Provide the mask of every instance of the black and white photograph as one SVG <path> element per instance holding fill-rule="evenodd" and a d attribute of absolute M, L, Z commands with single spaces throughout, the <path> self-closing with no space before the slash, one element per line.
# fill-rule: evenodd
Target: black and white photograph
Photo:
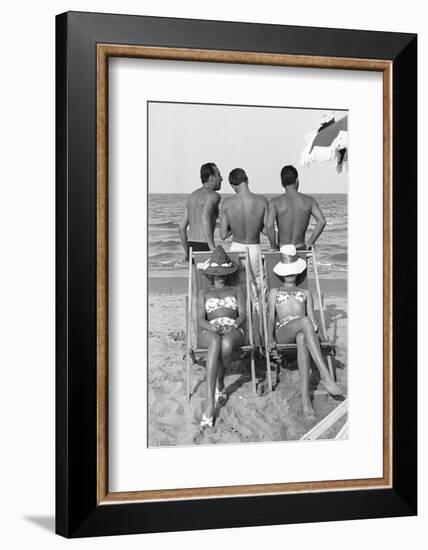
<path fill-rule="evenodd" d="M 255 105 L 235 105 L 147 101 L 148 207 L 147 249 L 148 253 L 148 447 L 154 447 L 348 439 L 348 318 L 347 295 L 348 259 L 348 111 L 344 110 Z"/>
<path fill-rule="evenodd" d="M 424 335 L 427 207 L 420 138 L 428 120 L 420 87 L 427 81 L 428 25 L 422 3 L 360 2 L 213 2 L 164 0 L 83 2 L 5 2 L 2 13 L 4 43 L 2 101 L 2 312 L 2 466 L 1 549 L 60 550 L 73 538 L 80 550 L 105 549 L 230 549 L 258 550 L 270 544 L 323 550 L 339 540 L 349 550 L 360 550 L 378 540 L 388 550 L 422 547 L 426 539 L 428 486 L 420 471 L 426 448 L 424 381 L 428 339 Z"/>

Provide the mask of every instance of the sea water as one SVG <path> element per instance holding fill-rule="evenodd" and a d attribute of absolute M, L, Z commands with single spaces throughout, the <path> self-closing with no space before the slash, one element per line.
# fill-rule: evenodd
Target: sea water
<path fill-rule="evenodd" d="M 188 265 L 184 260 L 184 253 L 178 233 L 179 224 L 182 218 L 188 194 L 160 194 L 150 193 L 148 197 L 148 262 L 149 272 L 164 272 L 184 268 Z M 346 276 L 347 268 L 347 194 L 312 194 L 316 199 L 326 218 L 327 224 L 317 242 L 317 262 L 319 273 Z M 218 221 L 214 236 L 216 244 L 224 244 L 224 248 L 228 251 L 231 241 L 231 237 L 222 242 L 219 236 L 219 226 Z M 269 250 L 269 243 L 267 237 L 261 234 L 261 249 Z M 316 222 L 312 220 L 307 231 L 307 239 Z M 268 199 L 276 195 L 266 195 Z"/>

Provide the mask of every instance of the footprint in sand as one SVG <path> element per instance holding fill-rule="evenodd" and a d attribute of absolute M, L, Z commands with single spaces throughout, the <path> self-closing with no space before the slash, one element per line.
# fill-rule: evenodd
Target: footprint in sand
<path fill-rule="evenodd" d="M 185 332 L 182 330 L 178 330 L 176 331 L 172 331 L 168 333 L 168 336 L 174 340 L 175 341 L 184 341 L 185 339 Z"/>

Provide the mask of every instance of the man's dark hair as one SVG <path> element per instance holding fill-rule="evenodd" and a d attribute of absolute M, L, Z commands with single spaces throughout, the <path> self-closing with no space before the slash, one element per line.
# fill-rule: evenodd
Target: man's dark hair
<path fill-rule="evenodd" d="M 229 177 L 229 181 L 231 185 L 238 186 L 243 182 L 248 182 L 248 178 L 244 170 L 240 168 L 235 168 L 230 172 Z"/>
<path fill-rule="evenodd" d="M 282 186 L 285 187 L 287 186 L 295 183 L 298 177 L 298 173 L 295 167 L 291 165 L 287 165 L 282 168 L 281 173 L 281 178 Z"/>
<path fill-rule="evenodd" d="M 200 171 L 200 175 L 202 183 L 203 183 L 207 182 L 210 176 L 215 176 L 215 172 L 216 164 L 211 162 L 204 164 L 201 167 Z"/>

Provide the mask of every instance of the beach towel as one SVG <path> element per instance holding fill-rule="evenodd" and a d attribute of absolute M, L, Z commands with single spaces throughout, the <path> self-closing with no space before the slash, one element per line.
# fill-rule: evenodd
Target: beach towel
<path fill-rule="evenodd" d="M 230 249 L 230 252 L 241 252 L 245 253 L 246 249 L 248 249 L 250 266 L 248 268 L 251 285 L 252 301 L 254 306 L 257 311 L 259 310 L 260 292 L 261 285 L 260 276 L 260 262 L 259 258 L 260 252 L 260 244 L 249 244 L 236 242 L 232 242 Z M 243 271 L 242 277 L 245 278 L 245 270 L 247 268 L 245 259 L 241 259 L 241 271 Z"/>

